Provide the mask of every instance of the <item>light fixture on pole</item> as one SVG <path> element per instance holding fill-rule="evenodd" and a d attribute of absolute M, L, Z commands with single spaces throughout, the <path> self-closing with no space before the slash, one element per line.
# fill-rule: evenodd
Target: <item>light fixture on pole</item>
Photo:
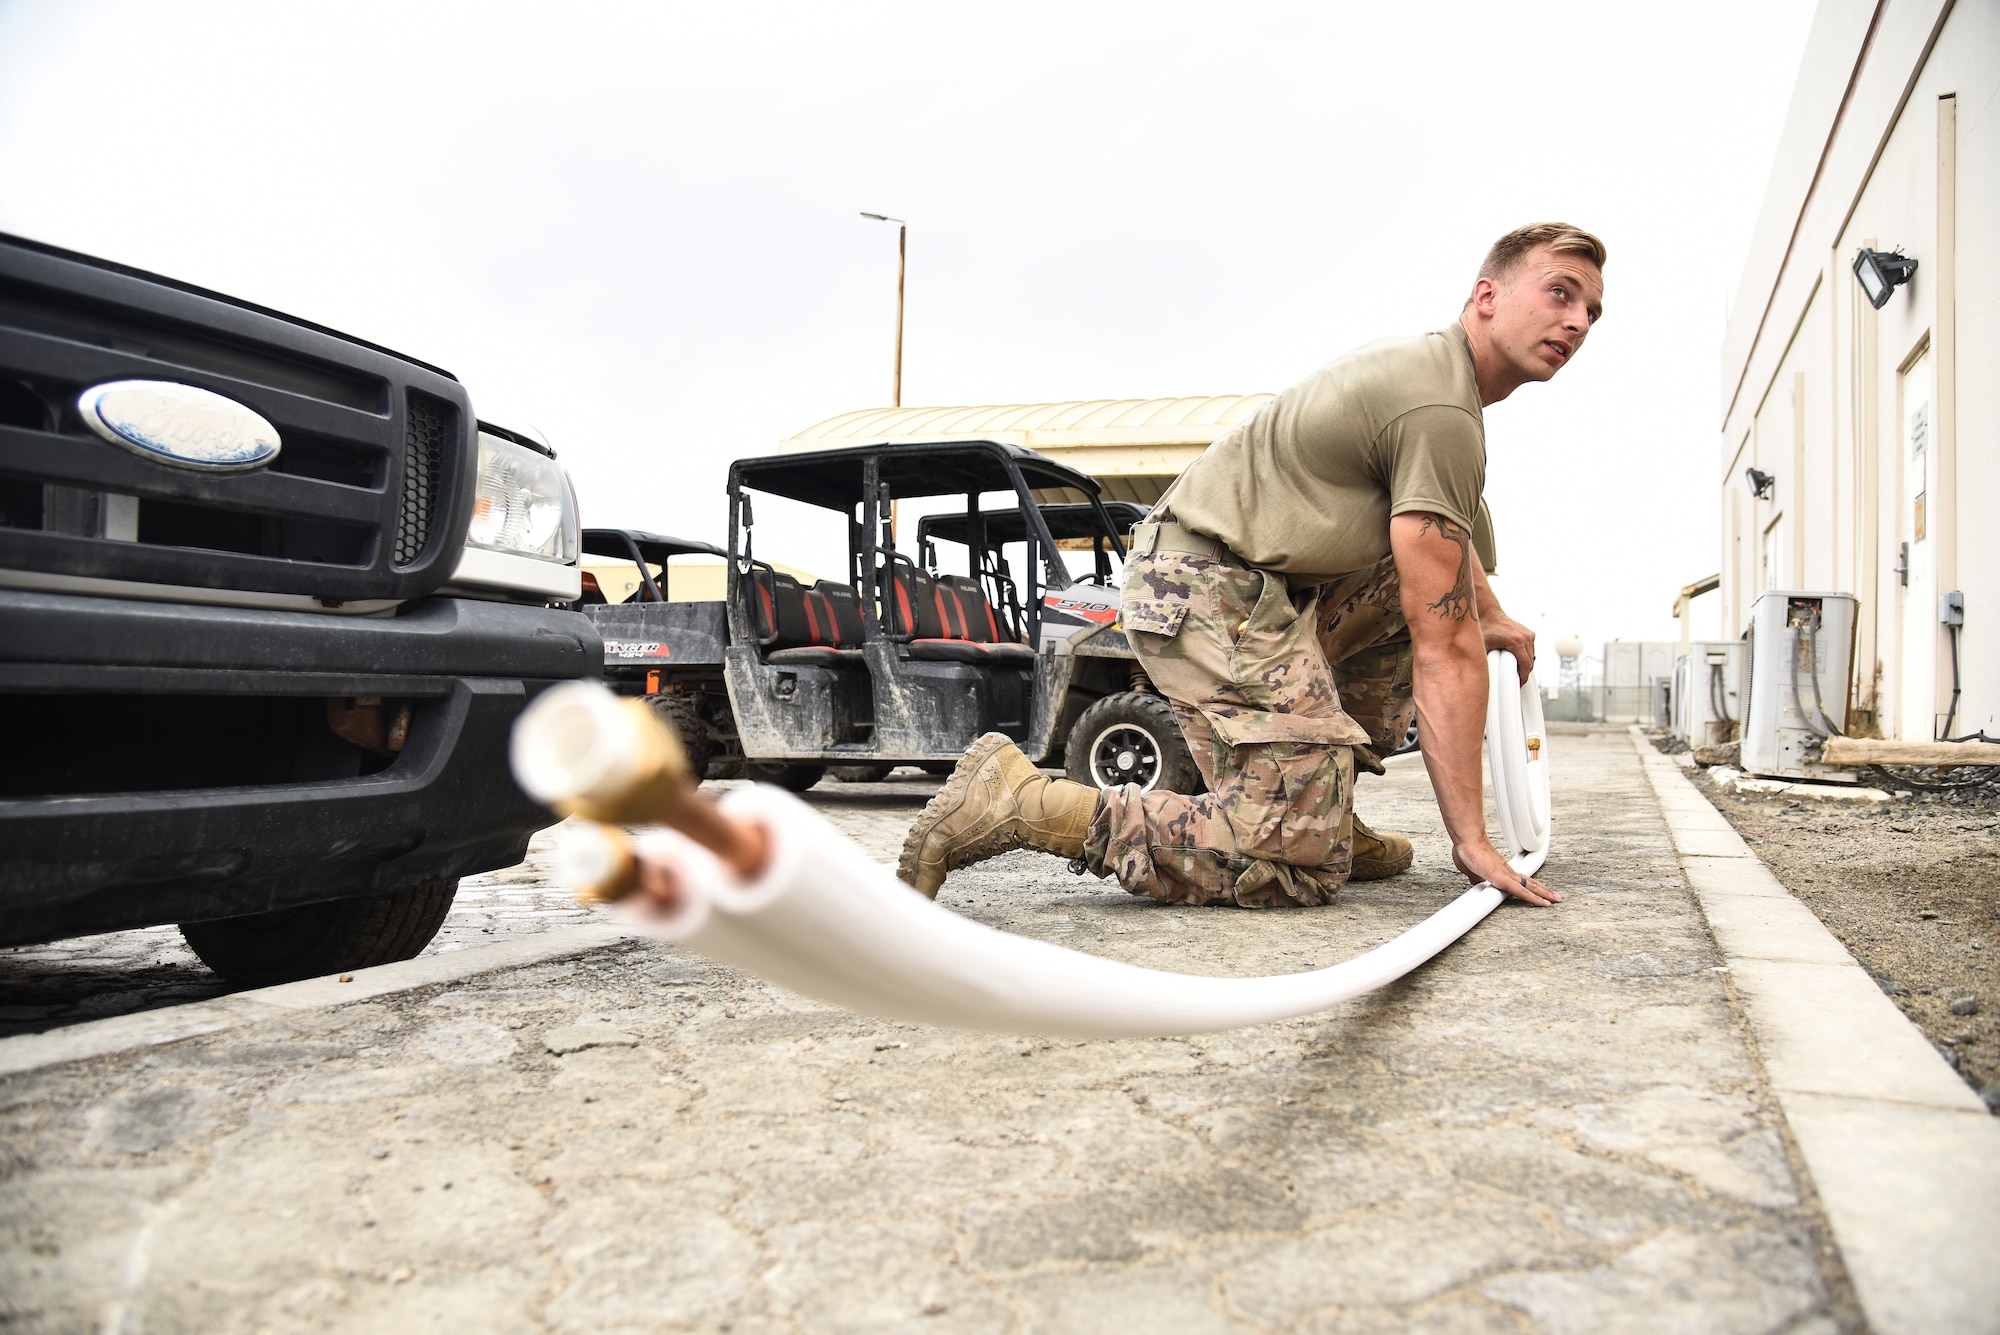
<path fill-rule="evenodd" d="M 904 316 L 904 299 L 906 256 L 907 224 L 903 219 L 863 211 L 860 215 L 867 219 L 897 223 L 899 228 L 899 259 L 897 293 L 897 313 L 893 405 L 900 408 L 901 392 Z"/>
<path fill-rule="evenodd" d="M 1872 307 L 1879 310 L 1887 303 L 1895 288 L 1908 282 L 1918 267 L 1918 262 L 1898 252 L 1884 252 L 1863 248 L 1858 252 L 1852 268 Z"/>

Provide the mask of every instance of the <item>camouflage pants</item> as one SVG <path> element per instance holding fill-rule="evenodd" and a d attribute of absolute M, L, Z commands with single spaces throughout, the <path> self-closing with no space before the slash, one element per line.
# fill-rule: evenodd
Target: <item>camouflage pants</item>
<path fill-rule="evenodd" d="M 1194 796 L 1126 787 L 1108 792 L 1089 833 L 1084 864 L 1098 875 L 1113 875 L 1127 891 L 1175 903 L 1253 907 L 1320 905 L 1331 901 L 1348 878 L 1352 844 L 1352 794 L 1355 766 L 1382 773 L 1378 758 L 1399 746 L 1413 713 L 1413 656 L 1392 559 L 1316 589 L 1293 593 L 1282 576 L 1243 566 L 1223 549 L 1216 558 L 1162 550 L 1133 556 L 1127 566 L 1121 617 L 1136 656 L 1169 701 L 1210 791 Z"/>

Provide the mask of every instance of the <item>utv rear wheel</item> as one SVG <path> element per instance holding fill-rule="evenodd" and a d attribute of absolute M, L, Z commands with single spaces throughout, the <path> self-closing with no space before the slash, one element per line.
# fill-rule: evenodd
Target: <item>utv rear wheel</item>
<path fill-rule="evenodd" d="M 844 783 L 871 783 L 884 781 L 895 768 L 894 764 L 886 762 L 872 762 L 836 765 L 831 766 L 828 771 L 835 780 Z"/>
<path fill-rule="evenodd" d="M 451 908 L 458 882 L 455 878 L 429 881 L 392 894 L 305 905 L 246 916 L 180 924 L 180 931 L 188 946 L 209 968 L 231 981 L 251 986 L 265 986 L 413 958 L 434 938 Z"/>
<path fill-rule="evenodd" d="M 826 766 L 820 765 L 748 761 L 744 767 L 746 777 L 757 782 L 772 784 L 796 793 L 810 789 L 826 775 Z"/>
<path fill-rule="evenodd" d="M 1088 707 L 1073 726 L 1066 748 L 1066 773 L 1071 780 L 1103 789 L 1136 783 L 1143 791 L 1202 792 L 1205 783 L 1181 732 L 1171 704 L 1160 696 L 1139 692 L 1124 692 L 1104 697 Z"/>
<path fill-rule="evenodd" d="M 700 715 L 698 704 L 693 697 L 672 693 L 645 696 L 648 704 L 676 734 L 687 757 L 692 773 L 698 778 L 705 776 L 710 756 L 710 739 L 707 725 Z"/>

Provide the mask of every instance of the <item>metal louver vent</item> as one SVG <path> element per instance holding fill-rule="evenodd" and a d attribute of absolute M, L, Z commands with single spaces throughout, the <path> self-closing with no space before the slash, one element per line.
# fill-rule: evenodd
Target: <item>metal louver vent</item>
<path fill-rule="evenodd" d="M 401 500 L 393 548 L 393 563 L 398 567 L 407 567 L 420 559 L 427 549 L 435 509 L 441 492 L 444 463 L 455 426 L 454 406 L 415 392 L 407 396 L 406 443 Z"/>

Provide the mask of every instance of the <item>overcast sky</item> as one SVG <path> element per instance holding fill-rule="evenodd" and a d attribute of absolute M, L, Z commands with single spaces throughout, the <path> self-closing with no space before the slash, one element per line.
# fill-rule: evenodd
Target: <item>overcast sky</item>
<path fill-rule="evenodd" d="M 450 368 L 486 417 L 530 424 L 551 440 L 575 479 L 587 520 L 722 540 L 724 467 L 827 417 L 891 398 L 895 233 L 861 209 L 911 220 L 905 404 L 963 404 L 1276 391 L 1358 343 L 1448 324 L 1493 236 L 1528 220 L 1572 220 L 1608 241 L 1606 316 L 1572 366 L 1487 411 L 1490 498 L 1501 540 L 1503 602 L 1545 637 L 1671 638 L 1677 587 L 1716 569 L 1719 340 L 1812 16 L 1808 0 L 1663 5 L 1440 3 L 540 5 L 0 2 L 0 229 L 154 270 L 300 315 Z M 761 525 L 758 554 L 834 570 L 840 557 L 786 545 Z"/>

